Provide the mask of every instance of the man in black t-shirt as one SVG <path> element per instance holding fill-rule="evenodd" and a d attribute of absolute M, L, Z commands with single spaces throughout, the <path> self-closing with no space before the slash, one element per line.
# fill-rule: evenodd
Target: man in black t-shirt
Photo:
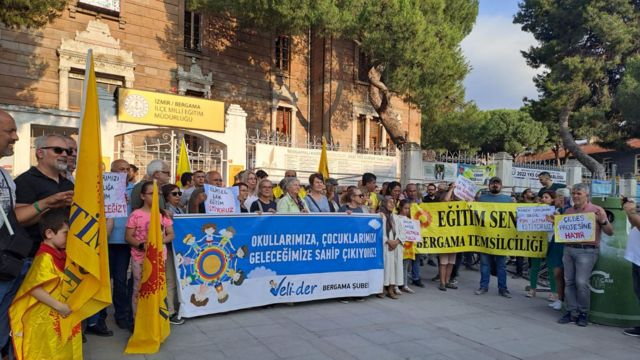
<path fill-rule="evenodd" d="M 557 184 L 552 181 L 550 173 L 546 171 L 544 171 L 538 174 L 538 178 L 543 187 L 538 191 L 537 197 L 540 198 L 545 191 L 551 191 L 555 192 L 557 190 L 561 188 L 566 188 L 566 185 L 562 184 Z"/>
<path fill-rule="evenodd" d="M 68 165 L 68 156 L 71 152 L 64 137 L 53 134 L 38 137 L 35 141 L 37 165 L 32 167 L 27 171 L 16 178 L 16 217 L 23 226 L 33 241 L 31 256 L 35 254 L 42 240 L 39 233 L 38 224 L 42 213 L 47 212 L 51 209 L 62 208 L 68 212 L 73 200 L 73 183 L 59 174 L 66 170 Z"/>

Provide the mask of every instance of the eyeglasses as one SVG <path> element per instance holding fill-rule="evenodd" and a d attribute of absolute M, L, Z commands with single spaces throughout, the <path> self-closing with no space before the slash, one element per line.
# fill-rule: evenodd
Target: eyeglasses
<path fill-rule="evenodd" d="M 176 192 L 171 192 L 170 194 L 174 196 L 181 196 L 182 194 L 182 192 L 178 191 Z"/>
<path fill-rule="evenodd" d="M 71 155 L 73 150 L 66 148 L 51 146 L 47 146 L 49 147 L 43 147 L 40 149 L 52 149 L 55 154 L 60 155 L 64 152 L 68 155 Z"/>
<path fill-rule="evenodd" d="M 166 176 L 170 176 L 170 171 L 159 171 L 162 173 L 168 175 Z"/>

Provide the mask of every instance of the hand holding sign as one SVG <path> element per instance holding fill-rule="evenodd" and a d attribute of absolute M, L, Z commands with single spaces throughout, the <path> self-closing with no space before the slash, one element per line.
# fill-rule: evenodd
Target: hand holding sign
<path fill-rule="evenodd" d="M 458 197 L 459 199 L 469 201 L 473 201 L 477 192 L 477 188 L 474 182 L 461 175 L 459 175 L 455 182 L 454 195 Z"/>

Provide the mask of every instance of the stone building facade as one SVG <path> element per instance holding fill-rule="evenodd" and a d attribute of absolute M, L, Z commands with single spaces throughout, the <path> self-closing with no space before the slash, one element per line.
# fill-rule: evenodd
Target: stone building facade
<path fill-rule="evenodd" d="M 244 136 L 281 136 L 288 145 L 302 147 L 323 135 L 327 136 L 339 150 L 365 152 L 391 148 L 386 133 L 376 120 L 377 114 L 368 102 L 366 78 L 362 76 L 357 48 L 354 43 L 338 39 L 318 37 L 311 33 L 293 37 L 241 28 L 231 19 L 191 12 L 186 9 L 184 0 L 71 0 L 61 16 L 40 30 L 14 30 L 0 27 L 0 106 L 12 112 L 19 124 L 22 141 L 53 130 L 73 134 L 78 127 L 78 114 L 81 104 L 83 73 L 87 50 L 93 49 L 97 79 L 103 99 L 108 100 L 110 93 L 116 103 L 118 87 L 198 97 L 224 102 L 227 110 L 234 104 L 233 111 L 246 113 Z M 246 164 L 241 152 L 229 151 L 227 141 L 216 134 L 178 129 L 158 129 L 155 135 L 148 132 L 153 129 L 118 124 L 107 133 L 105 157 L 121 157 L 126 146 L 141 146 L 161 138 L 162 132 L 187 139 L 190 149 L 221 150 L 223 161 Z M 395 97 L 392 104 L 405 129 L 409 141 L 420 143 L 420 111 L 415 107 Z M 230 138 L 237 139 L 239 134 L 229 134 Z"/>

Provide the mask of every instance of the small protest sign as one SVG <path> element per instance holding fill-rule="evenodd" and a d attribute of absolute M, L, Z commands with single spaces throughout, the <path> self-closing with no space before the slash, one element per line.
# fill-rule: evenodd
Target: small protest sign
<path fill-rule="evenodd" d="M 456 180 L 455 184 L 454 195 L 458 197 L 459 199 L 463 200 L 470 201 L 474 200 L 477 190 L 476 184 L 471 180 L 461 175 L 459 175 Z"/>
<path fill-rule="evenodd" d="M 555 241 L 564 243 L 587 242 L 594 242 L 596 238 L 596 218 L 594 213 L 584 213 L 578 214 L 555 215 Z"/>
<path fill-rule="evenodd" d="M 105 214 L 106 218 L 127 217 L 127 212 L 126 189 L 127 173 L 122 173 L 108 172 L 103 174 L 103 180 L 104 198 Z"/>
<path fill-rule="evenodd" d="M 516 209 L 517 219 L 517 231 L 546 231 L 548 232 L 553 231 L 553 223 L 547 219 L 547 216 L 554 215 L 555 209 L 553 206 L 521 206 Z"/>
<path fill-rule="evenodd" d="M 421 233 L 420 224 L 418 220 L 414 220 L 403 216 L 398 216 L 397 218 L 400 222 L 400 226 L 402 233 L 404 236 L 404 241 L 413 242 L 417 242 L 422 241 Z"/>
<path fill-rule="evenodd" d="M 205 210 L 207 214 L 234 214 L 240 212 L 240 206 L 238 198 L 238 187 L 218 187 L 205 184 L 204 189 L 207 198 L 205 202 Z"/>

